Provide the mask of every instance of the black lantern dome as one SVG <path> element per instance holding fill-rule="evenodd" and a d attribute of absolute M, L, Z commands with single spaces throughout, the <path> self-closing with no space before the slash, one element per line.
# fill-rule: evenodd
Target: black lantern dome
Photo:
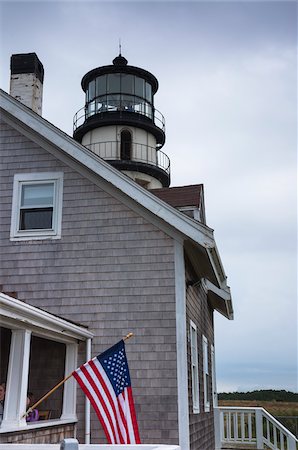
<path fill-rule="evenodd" d="M 94 134 L 98 140 L 100 128 L 101 130 L 99 155 L 121 170 L 142 172 L 142 170 L 150 174 L 153 169 L 153 176 L 157 176 L 163 186 L 169 185 L 169 160 L 160 150 L 165 142 L 165 125 L 164 118 L 160 112 L 154 108 L 154 95 L 158 89 L 158 82 L 155 76 L 144 69 L 129 65 L 126 59 L 120 54 L 113 61 L 112 65 L 102 66 L 88 72 L 82 79 L 81 86 L 86 95 L 85 106 L 74 117 L 74 138 L 84 144 L 94 144 Z M 107 138 L 112 135 L 111 127 L 121 127 L 126 132 L 126 136 L 114 135 L 116 141 L 129 141 L 128 133 L 140 135 L 136 130 L 143 130 L 143 134 L 147 132 L 147 139 L 142 136 L 138 153 L 145 155 L 146 151 L 145 146 L 148 141 L 148 135 L 153 138 L 151 145 L 158 154 L 153 157 L 150 149 L 150 156 L 146 158 L 148 167 L 144 167 L 144 158 L 136 157 L 136 147 L 130 151 L 131 156 L 127 150 L 114 159 L 107 157 L 103 153 L 103 142 L 113 142 L 101 140 L 105 134 Z M 162 155 L 163 163 L 159 164 L 156 160 Z M 137 144 L 136 139 L 132 140 Z M 128 127 L 126 131 L 123 127 Z M 116 154 L 111 149 L 111 153 Z"/>

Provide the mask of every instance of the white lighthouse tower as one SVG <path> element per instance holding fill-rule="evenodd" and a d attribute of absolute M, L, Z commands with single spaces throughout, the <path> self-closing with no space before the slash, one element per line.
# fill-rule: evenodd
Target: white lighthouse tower
<path fill-rule="evenodd" d="M 113 61 L 112 65 L 99 67 L 88 72 L 83 78 L 81 84 L 86 96 L 85 107 L 76 113 L 74 120 L 74 138 L 95 153 L 126 174 L 141 185 L 149 189 L 168 187 L 170 183 L 170 159 L 160 150 L 165 142 L 165 124 L 164 117 L 154 106 L 154 96 L 158 89 L 158 82 L 154 75 L 143 69 L 128 65 L 128 61 L 120 54 Z"/>

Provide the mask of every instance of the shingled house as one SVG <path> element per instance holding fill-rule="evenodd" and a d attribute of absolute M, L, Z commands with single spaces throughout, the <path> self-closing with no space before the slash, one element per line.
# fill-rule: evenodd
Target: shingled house
<path fill-rule="evenodd" d="M 126 346 L 142 443 L 180 444 L 182 449 L 214 450 L 214 423 L 213 408 L 216 403 L 213 314 L 215 310 L 231 320 L 233 313 L 230 292 L 212 231 L 206 224 L 203 185 L 170 187 L 170 159 L 160 150 L 165 143 L 164 120 L 154 107 L 154 95 L 159 87 L 156 78 L 145 70 L 132 66 L 120 55 L 109 65 L 92 70 L 81 80 L 86 99 L 83 110 L 75 116 L 74 137 L 69 136 L 41 117 L 43 68 L 35 53 L 11 56 L 11 94 L 1 91 L 1 240 L 1 358 L 1 381 L 6 381 L 6 398 L 0 432 L 1 442 L 58 442 L 63 437 L 77 436 L 81 442 L 89 441 L 91 423 L 91 443 L 107 442 L 98 422 L 72 378 L 39 408 L 45 412 L 38 422 L 28 424 L 22 416 L 25 409 L 27 390 L 32 391 L 37 399 L 89 357 L 100 353 L 131 331 L 135 335 Z"/>

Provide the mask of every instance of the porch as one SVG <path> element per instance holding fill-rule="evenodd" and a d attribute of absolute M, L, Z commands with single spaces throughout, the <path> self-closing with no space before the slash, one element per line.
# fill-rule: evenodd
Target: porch
<path fill-rule="evenodd" d="M 217 407 L 215 410 L 215 430 L 216 450 L 222 449 L 236 449 L 241 450 L 252 449 L 293 450 L 297 449 L 298 440 L 290 431 L 279 422 L 263 408 L 257 407 L 246 408 L 236 407 Z"/>

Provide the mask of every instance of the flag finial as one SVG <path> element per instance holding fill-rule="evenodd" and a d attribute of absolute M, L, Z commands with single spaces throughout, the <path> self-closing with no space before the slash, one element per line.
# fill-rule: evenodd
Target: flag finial
<path fill-rule="evenodd" d="M 129 339 L 135 335 L 131 332 L 127 334 L 123 339 L 124 341 Z"/>

